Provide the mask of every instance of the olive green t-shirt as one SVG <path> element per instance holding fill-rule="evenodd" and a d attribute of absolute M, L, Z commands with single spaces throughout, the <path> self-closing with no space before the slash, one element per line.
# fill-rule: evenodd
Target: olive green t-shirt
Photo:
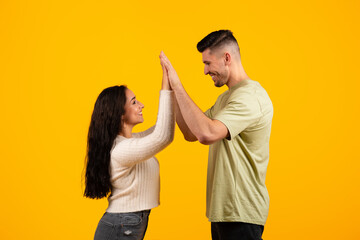
<path fill-rule="evenodd" d="M 209 118 L 218 120 L 225 124 L 230 134 L 229 139 L 222 139 L 210 145 L 209 152 L 207 180 L 207 207 L 206 214 L 210 222 L 243 222 L 264 225 L 267 218 L 269 206 L 269 197 L 267 189 L 265 185 L 265 179 L 269 158 L 269 143 L 273 111 L 272 103 L 266 91 L 258 82 L 251 80 L 243 80 L 219 96 L 215 104 L 208 110 L 205 113 Z"/>

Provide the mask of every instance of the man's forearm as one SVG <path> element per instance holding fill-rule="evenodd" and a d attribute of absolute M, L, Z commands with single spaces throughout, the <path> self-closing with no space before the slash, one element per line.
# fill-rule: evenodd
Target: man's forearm
<path fill-rule="evenodd" d="M 187 125 L 183 117 L 177 102 L 175 97 L 175 105 L 176 121 L 181 131 L 182 132 L 185 139 L 185 140 L 190 141 L 196 141 L 197 139 L 196 137 L 191 131 Z"/>
<path fill-rule="evenodd" d="M 207 117 L 201 110 L 192 100 L 186 92 L 182 85 L 181 85 L 174 89 L 173 89 L 175 94 L 176 100 L 183 119 L 187 127 L 195 138 L 200 142 L 206 144 L 210 134 L 211 134 L 211 128 L 212 120 Z M 182 120 L 179 118 L 180 122 Z"/>

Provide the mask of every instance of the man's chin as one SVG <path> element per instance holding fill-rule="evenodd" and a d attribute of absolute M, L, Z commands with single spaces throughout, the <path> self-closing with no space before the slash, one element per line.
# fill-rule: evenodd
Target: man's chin
<path fill-rule="evenodd" d="M 215 83 L 213 84 L 217 87 L 221 87 L 225 84 L 223 83 Z"/>

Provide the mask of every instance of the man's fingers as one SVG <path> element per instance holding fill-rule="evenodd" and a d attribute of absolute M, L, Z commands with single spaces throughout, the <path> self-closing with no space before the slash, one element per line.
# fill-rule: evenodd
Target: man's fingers
<path fill-rule="evenodd" d="M 160 63 L 164 72 L 165 68 L 167 71 L 167 67 L 165 62 L 164 62 L 162 58 L 160 58 Z"/>
<path fill-rule="evenodd" d="M 162 59 L 165 64 L 166 64 L 168 68 L 172 68 L 171 62 L 169 60 L 163 51 L 161 51 L 160 55 L 160 59 Z"/>
<path fill-rule="evenodd" d="M 162 63 L 166 69 L 167 71 L 171 70 L 170 66 L 167 62 L 162 59 Z"/>

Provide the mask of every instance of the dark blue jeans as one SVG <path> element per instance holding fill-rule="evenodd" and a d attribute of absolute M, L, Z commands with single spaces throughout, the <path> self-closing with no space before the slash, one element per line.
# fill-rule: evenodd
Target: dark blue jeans
<path fill-rule="evenodd" d="M 211 229 L 212 239 L 215 240 L 262 240 L 262 234 L 265 226 L 253 224 L 240 222 L 212 222 L 211 225 Z"/>
<path fill-rule="evenodd" d="M 106 212 L 101 219 L 98 225 L 95 233 L 94 240 L 143 240 L 147 227 L 150 210 L 144 210 L 144 211 L 125 213 L 110 213 Z"/>

